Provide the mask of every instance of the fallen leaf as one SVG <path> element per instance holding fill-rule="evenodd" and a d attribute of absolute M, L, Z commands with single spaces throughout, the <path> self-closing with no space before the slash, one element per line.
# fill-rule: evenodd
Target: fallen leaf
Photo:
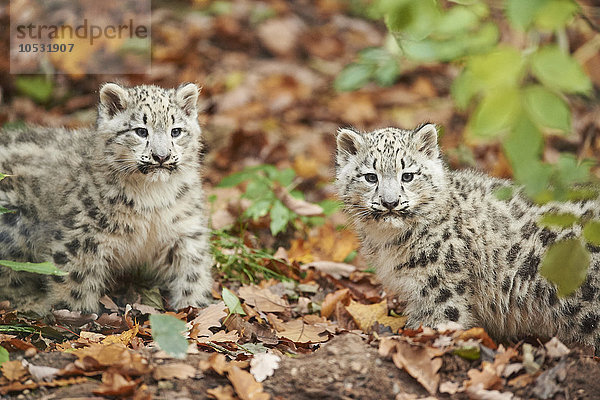
<path fill-rule="evenodd" d="M 246 303 L 257 308 L 259 311 L 266 312 L 284 312 L 289 306 L 288 302 L 284 299 L 271 292 L 267 287 L 262 289 L 253 285 L 241 287 L 238 291 L 240 297 L 244 299 Z"/>
<path fill-rule="evenodd" d="M 182 379 L 193 378 L 196 374 L 196 369 L 192 366 L 188 364 L 180 363 L 176 363 L 172 364 L 160 365 L 154 368 L 153 374 L 153 378 L 158 381 L 159 380 Z"/>
<path fill-rule="evenodd" d="M 438 357 L 433 357 L 428 348 L 412 344 L 402 341 L 398 341 L 396 345 L 396 352 L 392 355 L 392 359 L 397 367 L 403 369 L 419 382 L 432 396 L 436 393 L 439 385 L 440 379 L 438 372 L 442 365 L 442 359 Z"/>
<path fill-rule="evenodd" d="M 547 351 L 547 356 L 554 358 L 559 358 L 566 355 L 570 353 L 570 350 L 561 342 L 555 337 L 554 337 L 544 345 Z"/>
<path fill-rule="evenodd" d="M 92 392 L 97 395 L 106 396 L 127 396 L 133 394 L 133 393 L 139 382 L 134 380 L 130 380 L 118 373 L 108 371 L 103 373 L 102 378 L 102 384 L 95 388 Z"/>
<path fill-rule="evenodd" d="M 0 372 L 1 370 L 3 376 L 10 381 L 14 381 L 19 380 L 28 374 L 28 371 L 21 360 L 14 360 L 12 361 L 7 361 L 3 363 L 0 367 Z"/>
<path fill-rule="evenodd" d="M 272 376 L 274 372 L 279 366 L 280 361 L 281 361 L 280 357 L 272 353 L 259 353 L 254 355 L 250 363 L 250 373 L 253 375 L 257 382 L 263 382 L 267 377 Z"/>
<path fill-rule="evenodd" d="M 457 382 L 447 381 L 446 382 L 442 382 L 439 387 L 439 392 L 442 393 L 447 393 L 451 395 L 452 395 L 456 394 L 459 390 L 460 386 Z"/>
<path fill-rule="evenodd" d="M 387 301 L 384 300 L 378 303 L 369 305 L 361 304 L 352 300 L 346 308 L 346 309 L 352 316 L 354 320 L 360 329 L 367 333 L 371 332 L 372 327 L 376 323 L 390 327 L 395 334 L 406 324 L 406 317 L 392 317 L 387 315 Z"/>
<path fill-rule="evenodd" d="M 511 400 L 514 398 L 514 394 L 510 392 L 501 392 L 497 390 L 489 390 L 483 389 L 481 383 L 480 385 L 468 387 L 466 391 L 468 394 L 470 399 L 479 400 Z"/>
<path fill-rule="evenodd" d="M 288 339 L 296 343 L 317 343 L 329 341 L 329 336 L 326 329 L 313 325 L 306 324 L 303 320 L 299 319 L 281 323 L 280 327 L 276 327 L 277 331 L 277 336 Z"/>
<path fill-rule="evenodd" d="M 233 365 L 228 372 L 228 377 L 233 386 L 236 393 L 243 400 L 265 400 L 270 399 L 270 394 L 263 392 L 263 385 L 259 382 L 257 382 L 251 374 Z"/>
<path fill-rule="evenodd" d="M 206 360 L 201 360 L 200 365 L 200 369 L 205 372 L 209 370 L 214 370 L 217 374 L 222 375 L 229 369 L 229 366 L 224 355 L 220 353 L 214 353 Z"/>
<path fill-rule="evenodd" d="M 217 343 L 222 343 L 229 342 L 236 343 L 240 338 L 237 331 L 233 330 L 229 332 L 226 332 L 221 330 L 209 337 L 200 337 L 197 339 L 197 343 L 210 343 L 208 342 Z"/>
<path fill-rule="evenodd" d="M 106 295 L 103 295 L 99 300 L 99 302 L 111 311 L 116 312 L 118 312 L 119 308 L 114 302 L 111 298 Z"/>
<path fill-rule="evenodd" d="M 27 368 L 30 374 L 35 381 L 50 381 L 54 379 L 60 370 L 60 369 L 52 367 L 44 366 L 39 366 L 28 363 Z"/>
<path fill-rule="evenodd" d="M 279 186 L 280 187 L 276 187 L 274 191 L 276 196 L 281 200 L 284 205 L 297 214 L 301 216 L 316 216 L 323 215 L 323 208 L 316 204 L 308 202 L 304 200 L 295 198 L 283 187 Z"/>
<path fill-rule="evenodd" d="M 97 344 L 93 344 L 86 348 L 78 349 L 73 352 L 79 359 L 73 363 L 79 368 L 85 371 L 92 371 L 111 366 L 120 372 L 126 375 L 143 375 L 150 371 L 150 367 L 147 360 L 141 355 L 127 348 L 121 344 L 114 343 L 109 345 Z"/>
<path fill-rule="evenodd" d="M 485 331 L 483 328 L 479 328 L 475 327 L 477 328 L 472 328 L 463 332 L 458 337 L 463 340 L 475 339 L 479 339 L 483 345 L 494 350 L 497 349 L 497 346 Z"/>
<path fill-rule="evenodd" d="M 218 386 L 214 388 L 207 389 L 207 394 L 214 398 L 218 400 L 236 400 L 237 398 L 235 394 L 232 386 L 228 385 L 226 386 Z"/>
<path fill-rule="evenodd" d="M 223 301 L 210 305 L 201 311 L 195 319 L 191 321 L 192 328 L 190 332 L 190 338 L 195 339 L 201 336 L 212 336 L 213 332 L 209 328 L 221 326 L 221 320 L 227 316 L 226 307 Z"/>
<path fill-rule="evenodd" d="M 79 339 L 84 339 L 86 342 L 91 343 L 100 343 L 103 339 L 107 338 L 105 337 L 107 336 L 99 333 L 85 331 L 81 331 L 79 335 Z"/>
<path fill-rule="evenodd" d="M 133 328 L 123 332 L 118 335 L 111 335 L 102 340 L 102 344 L 120 343 L 126 346 L 130 344 L 133 338 L 138 334 L 139 330 L 139 326 L 136 324 Z"/>
<path fill-rule="evenodd" d="M 533 376 L 525 373 L 518 376 L 508 381 L 507 384 L 512 387 L 518 388 L 522 388 L 527 386 L 531 384 L 534 380 Z"/>
<path fill-rule="evenodd" d="M 470 379 L 464 382 L 467 388 L 471 386 L 475 387 L 479 387 L 486 390 L 489 389 L 498 389 L 502 388 L 502 380 L 491 362 L 483 361 L 481 365 L 481 371 L 477 369 L 470 369 L 467 373 Z"/>
<path fill-rule="evenodd" d="M 321 316 L 328 318 L 335 311 L 337 303 L 341 302 L 348 306 L 350 298 L 350 293 L 349 289 L 345 288 L 332 293 L 327 294 L 321 306 Z"/>
<path fill-rule="evenodd" d="M 83 314 L 78 311 L 71 311 L 64 309 L 51 311 L 54 316 L 57 324 L 61 324 L 66 325 L 80 327 L 99 318 L 97 314 Z"/>
<path fill-rule="evenodd" d="M 349 277 L 351 273 L 357 269 L 354 265 L 344 263 L 328 261 L 314 261 L 310 263 L 304 265 L 300 268 L 303 269 L 314 268 L 323 273 L 330 275 L 336 279 L 340 279 L 343 277 Z"/>

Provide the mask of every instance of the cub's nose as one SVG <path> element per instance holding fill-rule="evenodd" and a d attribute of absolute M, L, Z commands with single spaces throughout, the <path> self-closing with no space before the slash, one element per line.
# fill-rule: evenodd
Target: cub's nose
<path fill-rule="evenodd" d="M 399 205 L 399 200 L 396 200 L 392 202 L 388 202 L 383 200 L 381 200 L 381 204 L 389 210 L 392 210 Z"/>
<path fill-rule="evenodd" d="M 164 154 L 165 155 L 159 154 L 154 154 L 153 152 L 152 157 L 153 159 L 160 164 L 162 164 L 168 160 L 169 160 L 170 156 L 170 153 Z"/>

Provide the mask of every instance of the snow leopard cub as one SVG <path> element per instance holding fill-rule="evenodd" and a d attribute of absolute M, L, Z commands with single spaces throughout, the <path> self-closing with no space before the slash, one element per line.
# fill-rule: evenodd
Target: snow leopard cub
<path fill-rule="evenodd" d="M 197 118 L 197 100 L 200 92 L 195 84 L 185 84 L 175 89 L 165 89 L 154 86 L 124 87 L 111 82 L 100 87 L 97 126 L 76 131 L 37 127 L 0 132 L 0 171 L 13 175 L 0 182 L 0 205 L 16 212 L 0 216 L 0 259 L 35 262 L 50 261 L 69 274 L 65 276 L 51 276 L 12 271 L 0 265 L 0 300 L 9 300 L 16 309 L 47 313 L 52 307 L 95 312 L 99 307 L 99 298 L 130 269 L 144 265 L 152 271 L 168 296 L 169 304 L 174 308 L 203 305 L 209 301 L 212 283 L 207 224 L 200 175 L 200 129 Z"/>
<path fill-rule="evenodd" d="M 579 342 L 600 347 L 600 248 L 588 245 L 591 255 L 591 263 L 585 283 L 571 296 L 558 299 L 556 288 L 537 272 L 547 246 L 556 241 L 581 235 L 580 225 L 557 231 L 536 225 L 542 214 L 549 212 L 569 212 L 586 219 L 599 218 L 600 204 L 595 200 L 572 203 L 551 203 L 541 206 L 532 203 L 517 188 L 511 200 L 502 201 L 494 194 L 497 189 L 510 186 L 512 182 L 489 177 L 474 171 L 449 171 L 441 160 L 435 125 L 427 124 L 412 131 L 390 128 L 363 133 L 348 129 L 340 129 L 337 136 L 337 190 L 352 218 L 362 242 L 362 250 L 375 268 L 385 286 L 407 303 L 408 328 L 416 328 L 421 324 L 434 327 L 451 321 L 466 327 L 482 326 L 498 341 L 528 336 L 545 337 L 557 336 L 565 342 Z"/>

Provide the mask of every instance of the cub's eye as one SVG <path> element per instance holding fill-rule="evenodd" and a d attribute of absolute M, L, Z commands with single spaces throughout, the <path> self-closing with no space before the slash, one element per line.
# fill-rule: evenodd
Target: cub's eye
<path fill-rule="evenodd" d="M 145 128 L 137 128 L 134 130 L 137 135 L 143 138 L 147 137 L 148 135 L 148 130 Z"/>
<path fill-rule="evenodd" d="M 175 138 L 181 135 L 182 129 L 180 128 L 173 128 L 171 131 L 171 135 L 174 139 Z"/>
<path fill-rule="evenodd" d="M 378 179 L 376 174 L 374 173 L 368 173 L 364 175 L 365 180 L 370 183 L 377 183 Z"/>
<path fill-rule="evenodd" d="M 412 181 L 414 177 L 414 173 L 403 173 L 401 177 L 402 182 L 408 182 Z"/>

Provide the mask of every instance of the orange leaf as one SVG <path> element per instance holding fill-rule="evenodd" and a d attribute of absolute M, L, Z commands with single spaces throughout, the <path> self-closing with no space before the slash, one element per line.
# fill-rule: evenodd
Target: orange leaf
<path fill-rule="evenodd" d="M 321 306 L 321 316 L 328 318 L 335 310 L 337 303 L 341 302 L 343 303 L 347 303 L 350 297 L 349 289 L 345 289 L 337 290 L 336 292 L 327 294 Z"/>
<path fill-rule="evenodd" d="M 29 373 L 28 372 L 27 368 L 23 366 L 22 360 L 14 360 L 12 361 L 7 361 L 1 364 L 0 370 L 3 376 L 10 381 L 14 381 L 19 380 Z"/>
<path fill-rule="evenodd" d="M 175 364 L 160 365 L 155 368 L 153 372 L 153 376 L 155 380 L 162 380 L 181 379 L 185 379 L 193 377 L 196 375 L 196 369 L 192 366 L 188 364 L 180 363 L 173 363 Z"/>
<path fill-rule="evenodd" d="M 238 396 L 243 400 L 266 400 L 270 399 L 270 394 L 263 392 L 263 385 L 255 380 L 251 374 L 233 365 L 228 372 L 228 377 L 232 384 Z"/>
<path fill-rule="evenodd" d="M 427 348 L 420 346 L 407 343 L 399 340 L 396 345 L 396 352 L 392 355 L 392 359 L 397 367 L 403 369 L 416 379 L 432 396 L 436 393 L 440 382 L 440 378 L 438 371 L 442 365 L 442 359 L 438 357 L 432 358 L 432 354 Z"/>
<path fill-rule="evenodd" d="M 127 396 L 133 394 L 139 382 L 130 380 L 117 373 L 106 371 L 102 376 L 102 384 L 92 391 L 94 392 L 92 393 L 103 396 Z"/>
<path fill-rule="evenodd" d="M 406 317 L 394 317 L 388 316 L 387 303 L 385 300 L 379 303 L 368 305 L 361 304 L 352 300 L 346 309 L 352 316 L 359 328 L 367 333 L 371 331 L 372 327 L 376 322 L 391 328 L 393 332 L 396 332 L 404 326 L 406 322 Z"/>

